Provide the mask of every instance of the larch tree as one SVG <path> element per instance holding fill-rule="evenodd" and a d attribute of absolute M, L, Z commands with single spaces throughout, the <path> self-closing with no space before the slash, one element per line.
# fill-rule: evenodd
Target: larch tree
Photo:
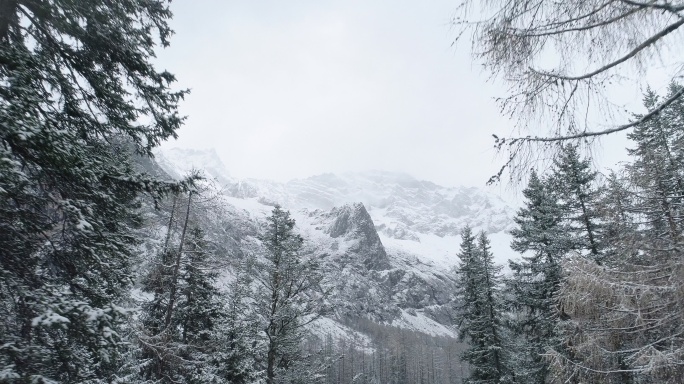
<path fill-rule="evenodd" d="M 185 346 L 179 339 L 178 308 L 176 304 L 179 298 L 182 283 L 181 272 L 187 258 L 187 250 L 189 235 L 188 229 L 191 225 L 192 199 L 194 190 L 186 195 L 174 195 L 164 242 L 156 257 L 150 264 L 148 273 L 143 278 L 142 290 L 153 296 L 142 303 L 141 327 L 138 338 L 141 347 L 140 354 L 140 374 L 143 380 L 169 382 L 175 381 L 182 372 L 182 351 Z"/>
<path fill-rule="evenodd" d="M 129 262 L 136 239 L 131 230 L 140 223 L 135 210 L 141 193 L 150 192 L 157 198 L 177 186 L 163 183 L 134 171 L 130 153 L 151 157 L 151 150 L 169 137 L 174 137 L 183 120 L 177 113 L 177 104 L 186 91 L 171 91 L 174 75 L 156 69 L 152 63 L 155 47 L 168 45 L 170 12 L 165 1 L 112 0 L 70 1 L 1 0 L 0 5 L 0 281 L 0 377 L 18 382 L 111 382 L 122 344 L 120 329 L 126 311 L 120 305 L 132 282 Z"/>
<path fill-rule="evenodd" d="M 220 211 L 220 207 L 216 205 L 216 188 L 210 181 L 196 182 L 188 194 L 174 194 L 168 216 L 164 221 L 165 232 L 161 232 L 157 254 L 144 264 L 141 282 L 142 291 L 147 294 L 142 296 L 137 339 L 138 348 L 129 359 L 130 370 L 137 371 L 138 381 L 147 382 L 166 382 L 211 383 L 229 380 L 237 382 L 231 372 L 231 340 L 225 336 L 234 325 L 225 302 L 233 303 L 217 286 L 218 274 L 217 262 L 220 257 L 224 257 L 211 242 L 204 227 L 211 231 L 213 225 L 209 211 Z M 243 295 L 248 286 L 239 288 L 235 293 Z"/>
<path fill-rule="evenodd" d="M 503 113 L 517 119 L 519 130 L 510 137 L 495 138 L 497 147 L 509 154 L 504 167 L 491 181 L 497 181 L 507 168 L 515 177 L 526 171 L 532 163 L 542 160 L 544 151 L 558 152 L 560 143 L 591 144 L 593 139 L 632 128 L 648 120 L 682 97 L 684 89 L 680 89 L 658 102 L 648 113 L 631 122 L 628 115 L 618 119 L 622 112 L 615 92 L 606 91 L 614 84 L 643 85 L 644 75 L 654 62 L 662 59 L 669 78 L 675 79 L 681 76 L 683 58 L 680 51 L 674 48 L 681 39 L 684 22 L 684 7 L 679 0 L 648 1 L 602 0 L 577 0 L 565 1 L 543 0 L 495 0 L 483 2 L 464 0 L 461 5 L 464 14 L 454 20 L 472 39 L 473 54 L 495 78 L 500 78 L 509 86 L 509 92 L 498 100 Z M 597 112 L 613 118 L 598 128 L 598 119 L 592 118 Z"/>

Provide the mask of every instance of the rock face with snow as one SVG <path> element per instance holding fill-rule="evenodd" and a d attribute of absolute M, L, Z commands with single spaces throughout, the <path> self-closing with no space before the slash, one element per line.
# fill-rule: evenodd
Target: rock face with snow
<path fill-rule="evenodd" d="M 361 262 L 368 270 L 383 270 L 389 268 L 389 259 L 371 218 L 364 206 L 360 203 L 355 203 L 352 205 L 347 205 L 337 208 L 333 208 L 328 215 L 335 218 L 332 223 L 325 231 L 332 239 L 342 238 L 353 239 L 353 245 L 346 250 L 348 254 L 358 255 L 362 256 Z"/>
<path fill-rule="evenodd" d="M 276 203 L 290 210 L 297 223 L 298 229 L 307 240 L 307 251 L 319 258 L 323 269 L 334 288 L 332 297 L 336 310 L 330 321 L 359 317 L 435 335 L 454 336 L 449 314 L 452 294 L 456 288 L 451 268 L 457 263 L 456 255 L 460 242 L 460 230 L 466 225 L 489 233 L 495 255 L 500 262 L 512 254 L 508 247 L 510 239 L 506 231 L 512 227 L 514 210 L 499 198 L 475 188 L 447 188 L 403 174 L 378 171 L 337 175 L 325 174 L 283 183 L 250 179 L 238 180 L 231 177 L 214 151 L 200 151 L 176 149 L 157 154 L 158 164 L 174 177 L 180 177 L 193 168 L 203 168 L 207 176 L 214 178 L 221 184 L 227 211 L 240 228 L 256 228 Z M 251 232 L 227 230 L 226 236 L 236 243 L 244 242 Z"/>
<path fill-rule="evenodd" d="M 331 299 L 336 309 L 336 319 L 365 317 L 378 322 L 414 329 L 417 323 L 421 332 L 450 335 L 452 331 L 447 326 L 452 293 L 456 287 L 451 271 L 438 269 L 432 264 L 423 263 L 414 255 L 404 252 L 386 250 L 371 218 L 363 204 L 353 203 L 328 210 L 300 211 L 295 214 L 299 228 L 307 240 L 308 251 L 320 258 L 322 267 L 334 289 Z"/>

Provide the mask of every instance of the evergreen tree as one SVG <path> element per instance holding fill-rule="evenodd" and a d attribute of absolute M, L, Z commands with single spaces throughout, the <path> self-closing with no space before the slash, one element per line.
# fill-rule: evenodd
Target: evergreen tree
<path fill-rule="evenodd" d="M 629 186 L 629 180 L 612 171 L 607 178 L 606 187 L 600 204 L 601 218 L 605 223 L 604 228 L 604 248 L 606 264 L 613 266 L 618 265 L 628 260 L 634 260 L 639 257 L 638 245 L 641 235 L 635 220 L 637 208 L 635 206 L 635 195 Z"/>
<path fill-rule="evenodd" d="M 684 213 L 684 182 L 682 176 L 682 159 L 684 152 L 680 150 L 683 134 L 681 125 L 677 125 L 682 118 L 677 116 L 677 109 L 673 106 L 636 127 L 628 136 L 637 146 L 627 151 L 635 159 L 628 167 L 628 172 L 632 183 L 640 192 L 637 196 L 641 214 L 645 219 L 646 224 L 651 230 L 649 235 L 672 244 L 679 240 L 682 229 L 681 223 Z M 644 106 L 650 110 L 659 102 L 658 97 L 652 90 L 648 90 L 644 97 Z M 669 92 L 676 92 L 679 87 L 673 84 Z"/>
<path fill-rule="evenodd" d="M 180 297 L 174 314 L 180 335 L 180 342 L 186 347 L 181 356 L 185 360 L 190 362 L 183 371 L 187 383 L 214 383 L 225 382 L 220 372 L 223 361 L 219 361 L 213 356 L 226 347 L 219 343 L 220 337 L 220 325 L 225 321 L 226 311 L 221 300 L 222 296 L 215 285 L 218 278 L 218 273 L 208 261 L 210 255 L 206 251 L 206 242 L 203 231 L 195 226 L 190 233 L 187 255 L 180 278 Z"/>
<path fill-rule="evenodd" d="M 216 343 L 220 346 L 212 356 L 214 366 L 218 367 L 218 375 L 228 382 L 234 384 L 253 383 L 258 377 L 255 367 L 256 363 L 255 358 L 258 353 L 254 344 L 260 335 L 259 322 L 255 312 L 250 303 L 250 299 L 252 280 L 249 274 L 253 271 L 250 265 L 253 261 L 249 260 L 236 268 L 237 272 L 235 279 L 228 288 L 226 313 L 225 320 L 219 324 Z"/>
<path fill-rule="evenodd" d="M 550 181 L 555 191 L 558 202 L 563 211 L 564 218 L 567 222 L 566 230 L 574 250 L 587 253 L 595 261 L 600 262 L 602 258 L 602 246 L 601 242 L 602 230 L 598 218 L 598 209 L 601 192 L 596 185 L 597 172 L 592 170 L 589 159 L 581 159 L 577 147 L 572 145 L 565 145 L 554 160 L 553 172 Z"/>
<path fill-rule="evenodd" d="M 459 304 L 459 337 L 469 341 L 469 347 L 463 354 L 463 359 L 468 362 L 471 368 L 470 376 L 466 382 L 471 383 L 507 383 L 514 382 L 514 375 L 510 369 L 503 338 L 502 311 L 499 288 L 500 282 L 500 268 L 494 265 L 489 241 L 483 231 L 476 239 L 469 227 L 465 227 L 462 232 L 461 249 L 458 255 L 461 260 L 457 273 L 460 290 L 457 296 Z"/>
<path fill-rule="evenodd" d="M 322 277 L 316 260 L 302 256 L 303 238 L 294 232 L 295 220 L 291 218 L 289 213 L 276 206 L 267 220 L 268 226 L 261 240 L 265 249 L 264 262 L 256 262 L 256 269 L 260 272 L 257 277 L 259 288 L 256 299 L 256 310 L 263 323 L 263 331 L 266 338 L 265 366 L 267 384 L 274 384 L 277 377 L 288 378 L 298 377 L 302 381 L 310 373 L 303 369 L 303 359 L 300 348 L 304 335 L 304 326 L 317 318 L 322 311 L 322 299 L 320 295 Z M 296 370 L 296 374 L 291 373 Z"/>
<path fill-rule="evenodd" d="M 111 1 L 17 1 L 0 1 L 0 281 L 0 319 L 0 369 L 3 379 L 21 382 L 109 382 L 116 371 L 123 342 L 120 337 L 125 311 L 121 307 L 131 282 L 130 258 L 136 242 L 132 229 L 141 223 L 135 212 L 142 192 L 151 191 L 157 198 L 172 187 L 135 172 L 130 160 L 131 147 L 140 155 L 151 156 L 151 150 L 166 138 L 174 136 L 182 121 L 175 109 L 184 92 L 170 92 L 169 85 L 175 78 L 169 73 L 156 71 L 151 62 L 156 42 L 168 45 L 170 13 L 164 1 L 115 0 Z"/>
<path fill-rule="evenodd" d="M 549 348 L 557 347 L 559 340 L 555 330 L 559 317 L 558 299 L 557 295 L 561 282 L 561 262 L 573 243 L 567 239 L 567 227 L 563 224 L 562 210 L 548 185 L 548 181 L 543 180 L 533 171 L 530 176 L 530 180 L 523 194 L 526 200 L 524 207 L 519 210 L 514 220 L 518 227 L 511 231 L 513 238 L 511 248 L 523 255 L 520 262 L 509 261 L 512 275 L 506 282 L 510 297 L 510 306 L 517 311 L 517 316 L 512 322 L 512 331 L 522 338 L 523 352 L 517 355 L 516 371 L 521 382 L 544 384 L 548 375 L 549 365 L 543 356 Z"/>
<path fill-rule="evenodd" d="M 572 258 L 565 263 L 565 274 L 559 298 L 571 319 L 564 328 L 563 341 L 580 359 L 568 360 L 566 356 L 554 354 L 553 363 L 554 376 L 559 383 L 571 379 L 584 382 L 629 383 L 681 383 L 684 349 L 683 331 L 681 319 L 684 302 L 681 295 L 683 285 L 680 243 L 681 213 L 680 167 L 677 142 L 681 136 L 681 103 L 677 102 L 654 115 L 651 119 L 638 123 L 629 137 L 635 141 L 635 147 L 629 151 L 635 160 L 626 167 L 627 178 L 611 176 L 603 205 L 611 257 L 603 267 L 579 257 Z M 650 110 L 658 103 L 658 96 L 649 89 L 644 98 L 646 107 Z M 679 88 L 672 86 L 669 93 Z"/>

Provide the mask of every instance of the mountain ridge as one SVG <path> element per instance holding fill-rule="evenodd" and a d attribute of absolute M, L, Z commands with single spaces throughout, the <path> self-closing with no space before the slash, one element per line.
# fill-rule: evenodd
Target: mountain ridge
<path fill-rule="evenodd" d="M 231 207 L 232 217 L 240 226 L 257 228 L 275 204 L 290 210 L 299 230 L 307 241 L 307 251 L 319 257 L 324 272 L 333 285 L 336 311 L 331 321 L 362 317 L 377 322 L 437 336 L 457 337 L 451 322 L 451 293 L 456 290 L 455 279 L 451 270 L 458 262 L 457 254 L 460 242 L 460 231 L 466 225 L 489 232 L 495 254 L 507 247 L 511 237 L 506 233 L 512 226 L 513 209 L 501 199 L 472 187 L 443 187 L 429 181 L 419 180 L 405 173 L 374 171 L 336 174 L 326 173 L 284 183 L 265 180 L 247 179 L 240 180 L 232 177 L 214 150 L 205 151 L 176 149 L 157 153 L 158 165 L 176 179 L 195 168 L 203 168 L 207 177 L 216 180 L 221 187 L 224 204 Z M 251 232 L 241 232 L 232 234 L 232 244 L 253 242 Z"/>

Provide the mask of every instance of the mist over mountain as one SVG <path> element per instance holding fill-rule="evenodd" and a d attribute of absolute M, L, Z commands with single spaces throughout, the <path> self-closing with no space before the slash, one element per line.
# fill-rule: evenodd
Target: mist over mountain
<path fill-rule="evenodd" d="M 233 178 L 214 150 L 175 149 L 156 153 L 157 163 L 170 175 L 178 179 L 194 169 L 202 169 L 208 178 L 215 179 L 221 188 L 224 204 L 240 227 L 258 226 L 276 204 L 291 211 L 299 232 L 306 238 L 307 250 L 319 256 L 324 271 L 334 286 L 334 313 L 328 316 L 333 323 L 350 318 L 366 318 L 379 323 L 394 325 L 428 334 L 455 337 L 449 314 L 455 283 L 451 268 L 457 264 L 461 229 L 466 225 L 487 232 L 491 239 L 496 259 L 502 264 L 513 254 L 508 247 L 510 236 L 505 232 L 513 226 L 514 209 L 497 196 L 472 187 L 445 187 L 401 173 L 378 171 L 336 174 L 328 173 L 282 183 L 265 180 Z M 254 234 L 234 232 L 232 243 L 238 244 Z"/>

